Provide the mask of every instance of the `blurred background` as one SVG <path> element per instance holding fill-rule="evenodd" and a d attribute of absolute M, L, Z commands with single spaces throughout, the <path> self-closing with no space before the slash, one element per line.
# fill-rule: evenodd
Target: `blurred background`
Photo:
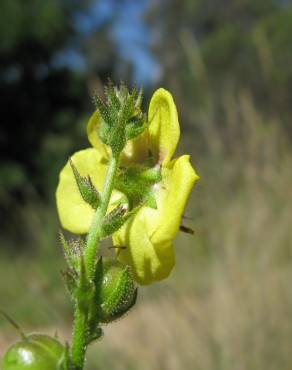
<path fill-rule="evenodd" d="M 71 305 L 60 275 L 64 263 L 58 239 L 59 222 L 56 214 L 54 194 L 59 172 L 71 153 L 88 146 L 85 130 L 86 123 L 93 109 L 91 98 L 93 91 L 101 91 L 108 78 L 117 83 L 122 80 L 129 85 L 143 86 L 145 108 L 154 89 L 161 86 L 171 90 L 178 107 L 182 132 L 178 153 L 191 153 L 193 163 L 201 178 L 194 190 L 186 214 L 190 218 L 184 222 L 195 229 L 195 236 L 180 234 L 176 240 L 177 264 L 170 278 L 147 288 L 141 288 L 137 306 L 126 318 L 105 328 L 105 338 L 90 348 L 86 369 L 150 370 L 290 370 L 292 358 L 292 227 L 292 170 L 292 2 L 288 0 L 94 0 L 0 0 L 0 75 L 1 109 L 0 144 L 1 151 L 0 174 L 0 305 L 27 331 L 43 331 L 52 335 L 57 329 L 62 339 L 69 338 L 72 318 Z M 17 338 L 17 333 L 1 318 L 0 323 L 0 353 Z"/>

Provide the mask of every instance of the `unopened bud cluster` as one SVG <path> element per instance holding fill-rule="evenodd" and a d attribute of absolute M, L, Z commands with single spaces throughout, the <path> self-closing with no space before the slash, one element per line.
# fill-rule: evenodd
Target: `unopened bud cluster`
<path fill-rule="evenodd" d="M 101 124 L 99 132 L 99 136 L 103 143 L 109 146 L 112 150 L 113 155 L 119 154 L 123 149 L 128 141 L 134 138 L 143 132 L 147 121 L 145 116 L 141 111 L 141 104 L 142 92 L 137 92 L 135 88 L 130 92 L 123 84 L 119 88 L 115 87 L 110 84 L 105 90 L 105 101 L 101 100 L 101 98 L 97 96 L 94 97 L 94 102 L 101 116 Z"/>

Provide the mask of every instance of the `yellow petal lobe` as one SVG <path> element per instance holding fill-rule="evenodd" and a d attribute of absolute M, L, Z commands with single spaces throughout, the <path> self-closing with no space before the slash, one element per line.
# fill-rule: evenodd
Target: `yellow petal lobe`
<path fill-rule="evenodd" d="M 133 139 L 128 141 L 126 145 L 121 154 L 120 160 L 122 165 L 126 166 L 128 165 L 142 163 L 147 159 L 148 155 L 148 133 L 146 129 L 142 134 Z"/>
<path fill-rule="evenodd" d="M 184 155 L 169 163 L 167 167 L 162 169 L 163 182 L 157 197 L 158 212 L 156 228 L 151 237 L 152 243 L 160 243 L 174 239 L 179 229 L 183 212 L 191 191 L 194 184 L 199 178 L 190 163 L 190 155 Z"/>
<path fill-rule="evenodd" d="M 92 218 L 94 213 L 94 209 L 82 199 L 70 165 L 67 163 L 60 173 L 59 182 L 56 193 L 57 208 L 62 227 L 70 232 L 78 234 L 83 234 L 88 232 L 90 227 Z M 75 153 L 71 158 L 74 164 L 81 176 L 85 176 L 90 175 L 92 181 L 96 188 L 97 188 L 100 192 L 106 175 L 107 167 L 103 162 L 103 159 L 98 151 L 92 147 Z"/>
<path fill-rule="evenodd" d="M 87 131 L 88 139 L 92 146 L 99 152 L 100 156 L 104 157 L 105 159 L 109 159 L 111 154 L 111 152 L 110 148 L 101 141 L 99 137 L 98 132 L 100 125 L 101 118 L 99 112 L 95 111 L 90 118 L 87 125 Z"/>
<path fill-rule="evenodd" d="M 176 149 L 180 134 L 180 130 L 177 111 L 172 95 L 166 90 L 160 87 L 153 95 L 150 102 L 148 115 L 149 125 L 149 145 L 151 151 L 158 163 L 165 165 L 170 161 Z"/>
<path fill-rule="evenodd" d="M 118 249 L 118 259 L 123 262 L 131 266 L 135 280 L 141 285 L 147 285 L 155 281 L 165 279 L 170 273 L 175 263 L 175 257 L 172 243 L 169 242 L 158 245 L 154 245 L 150 239 L 145 228 L 145 215 L 142 208 L 137 215 L 119 230 L 120 231 L 113 236 L 113 243 L 118 246 L 126 246 L 126 249 Z"/>
<path fill-rule="evenodd" d="M 183 212 L 191 190 L 198 177 L 190 164 L 188 155 L 184 155 L 170 162 L 167 167 L 162 168 L 162 174 L 163 180 L 158 184 L 154 185 L 154 191 L 157 203 L 157 209 L 153 209 L 145 206 L 116 233 L 113 237 L 114 244 L 127 247 L 124 249 L 118 249 L 118 257 L 121 261 L 130 265 L 134 273 L 135 278 L 138 283 L 143 285 L 152 283 L 154 281 L 161 280 L 167 277 L 171 271 L 175 262 L 175 258 L 172 243 L 179 229 Z"/>

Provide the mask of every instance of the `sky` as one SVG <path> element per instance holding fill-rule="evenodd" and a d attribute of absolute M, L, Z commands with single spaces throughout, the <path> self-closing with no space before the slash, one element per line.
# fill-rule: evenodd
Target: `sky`
<path fill-rule="evenodd" d="M 112 24 L 109 33 L 109 37 L 115 44 L 119 57 L 123 60 L 132 64 L 133 68 L 133 82 L 138 84 L 147 85 L 155 83 L 159 78 L 161 72 L 159 64 L 150 50 L 151 44 L 151 32 L 144 19 L 144 15 L 148 8 L 150 2 L 146 0 L 96 0 L 87 12 L 76 14 L 75 19 L 75 26 L 77 31 L 84 36 L 88 36 L 96 31 L 111 20 Z M 76 49 L 71 48 L 64 51 L 57 56 L 56 63 L 60 65 L 66 65 L 75 69 L 82 69 L 86 68 L 86 61 L 80 52 Z"/>

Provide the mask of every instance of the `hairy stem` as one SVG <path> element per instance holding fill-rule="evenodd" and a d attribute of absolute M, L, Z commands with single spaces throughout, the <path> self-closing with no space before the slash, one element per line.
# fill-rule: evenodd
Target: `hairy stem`
<path fill-rule="evenodd" d="M 106 178 L 103 186 L 103 190 L 101 196 L 101 203 L 96 212 L 93 218 L 90 230 L 88 235 L 86 247 L 84 255 L 84 261 L 88 279 L 91 281 L 94 277 L 95 269 L 96 256 L 98 245 L 100 241 L 101 225 L 103 218 L 106 214 L 112 192 L 114 186 L 114 182 L 118 166 L 118 157 L 113 156 L 110 161 Z"/>
<path fill-rule="evenodd" d="M 86 313 L 84 312 L 76 305 L 74 319 L 73 332 L 72 336 L 71 359 L 74 366 L 74 370 L 82 370 L 84 365 L 85 356 L 86 350 L 87 334 L 87 322 L 88 318 Z"/>
<path fill-rule="evenodd" d="M 90 230 L 88 234 L 87 241 L 84 253 L 84 263 L 87 277 L 89 281 L 93 280 L 95 273 L 96 255 L 100 241 L 101 229 L 102 220 L 106 214 L 113 189 L 119 160 L 118 156 L 113 156 L 110 161 L 106 178 L 103 187 L 101 198 L 101 202 L 93 218 Z M 88 313 L 83 310 L 76 304 L 73 328 L 71 354 L 71 358 L 75 370 L 83 370 L 87 343 L 88 329 Z"/>

